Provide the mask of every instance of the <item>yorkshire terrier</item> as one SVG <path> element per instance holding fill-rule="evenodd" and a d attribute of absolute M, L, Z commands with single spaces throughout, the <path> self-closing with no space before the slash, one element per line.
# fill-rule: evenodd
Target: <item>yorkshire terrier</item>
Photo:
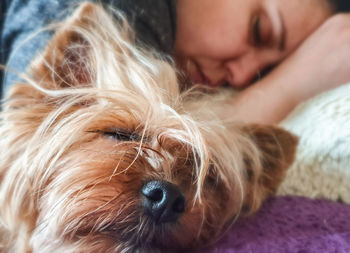
<path fill-rule="evenodd" d="M 276 191 L 294 157 L 298 138 L 282 129 L 272 126 L 237 124 L 216 114 L 226 104 L 218 102 L 214 95 L 205 94 L 195 89 L 182 91 L 173 64 L 144 49 L 136 46 L 133 32 L 120 14 L 116 22 L 102 7 L 89 3 L 83 3 L 73 15 L 63 22 L 43 52 L 35 58 L 21 82 L 13 85 L 8 94 L 1 113 L 0 137 L 0 248 L 2 252 L 26 253 L 31 252 L 182 252 L 211 244 L 239 217 L 255 212 L 267 197 Z"/>

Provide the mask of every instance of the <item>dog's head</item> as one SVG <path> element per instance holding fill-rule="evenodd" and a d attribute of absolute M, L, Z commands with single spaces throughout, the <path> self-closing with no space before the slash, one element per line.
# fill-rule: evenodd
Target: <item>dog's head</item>
<path fill-rule="evenodd" d="M 175 71 L 171 65 L 136 47 L 130 30 L 121 17 L 117 25 L 100 7 L 85 3 L 58 31 L 43 53 L 33 61 L 24 82 L 13 86 L 2 113 L 0 174 L 1 184 L 1 223 L 3 243 L 17 252 L 99 252 L 174 251 L 211 243 L 237 216 L 255 211 L 266 197 L 275 191 L 294 157 L 296 138 L 285 131 L 275 127 L 257 126 L 243 126 L 225 123 L 216 117 L 211 109 L 209 96 L 193 103 L 197 97 L 190 92 L 180 93 Z"/>

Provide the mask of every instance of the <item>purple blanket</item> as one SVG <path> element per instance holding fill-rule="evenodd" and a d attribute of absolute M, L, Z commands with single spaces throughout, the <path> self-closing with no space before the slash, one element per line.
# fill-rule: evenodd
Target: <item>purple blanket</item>
<path fill-rule="evenodd" d="M 350 206 L 348 205 L 322 200 L 314 200 L 298 197 L 277 197 L 268 201 L 257 214 L 251 217 L 238 221 L 232 229 L 217 243 L 210 249 L 202 250 L 201 253 L 350 253 Z"/>

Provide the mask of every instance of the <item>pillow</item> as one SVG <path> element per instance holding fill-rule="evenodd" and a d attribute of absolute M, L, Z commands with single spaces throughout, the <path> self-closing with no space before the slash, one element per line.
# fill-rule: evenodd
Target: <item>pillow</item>
<path fill-rule="evenodd" d="M 286 178 L 279 190 L 279 195 L 295 195 L 304 196 L 312 198 L 323 198 L 350 203 L 350 84 L 340 86 L 340 87 L 317 96 L 298 106 L 281 124 L 281 126 L 296 134 L 300 139 L 295 162 L 290 168 Z"/>

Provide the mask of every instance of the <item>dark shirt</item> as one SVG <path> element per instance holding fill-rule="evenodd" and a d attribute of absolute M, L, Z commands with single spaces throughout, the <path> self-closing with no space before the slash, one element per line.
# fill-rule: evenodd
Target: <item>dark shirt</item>
<path fill-rule="evenodd" d="M 20 73 L 25 71 L 29 63 L 38 51 L 44 47 L 52 36 L 51 32 L 43 30 L 46 26 L 55 21 L 61 20 L 71 13 L 75 6 L 84 1 L 81 0 L 0 0 L 0 64 L 6 64 L 9 70 L 2 77 L 2 90 L 3 94 L 11 84 L 21 79 L 14 72 Z M 172 52 L 175 35 L 175 9 L 176 0 L 98 0 L 105 6 L 112 6 L 120 10 L 124 13 L 135 30 L 138 41 L 156 49 L 156 50 L 166 54 L 171 54 Z"/>
<path fill-rule="evenodd" d="M 331 4 L 333 4 L 335 8 L 335 12 L 337 13 L 342 12 L 349 12 L 350 10 L 350 1 L 348 0 L 330 0 Z"/>

